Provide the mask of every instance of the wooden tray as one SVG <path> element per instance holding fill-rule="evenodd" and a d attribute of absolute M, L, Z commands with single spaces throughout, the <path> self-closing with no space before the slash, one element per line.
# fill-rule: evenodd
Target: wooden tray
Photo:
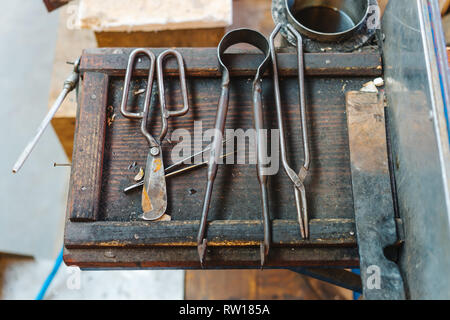
<path fill-rule="evenodd" d="M 86 49 L 82 55 L 81 69 L 82 79 L 79 89 L 79 100 L 64 244 L 65 248 L 64 259 L 67 264 L 83 267 L 124 268 L 168 267 L 185 268 L 199 267 L 196 240 L 206 182 L 206 169 L 200 169 L 167 179 L 168 209 L 173 221 L 149 222 L 140 220 L 140 190 L 125 194 L 123 188 L 134 183 L 133 178 L 140 166 L 144 168 L 149 145 L 139 131 L 140 122 L 127 119 L 120 114 L 120 104 L 123 88 L 123 79 L 130 49 Z M 361 89 L 362 84 L 382 74 L 380 54 L 376 51 L 367 50 L 362 52 L 342 54 L 332 53 L 310 54 L 305 55 L 307 113 L 311 148 L 312 164 L 306 183 L 309 210 L 311 235 L 309 241 L 302 240 L 296 218 L 293 187 L 283 170 L 269 179 L 273 242 L 268 262 L 268 267 L 284 267 L 326 265 L 358 266 L 358 258 L 355 230 L 345 103 L 345 91 Z M 228 165 L 220 167 L 214 189 L 209 218 L 207 267 L 259 267 L 259 244 L 263 238 L 259 189 L 254 165 Z M 212 128 L 220 92 L 220 77 L 215 49 L 179 49 L 185 59 L 190 105 L 190 111 L 185 117 L 170 119 L 168 138 L 174 130 L 182 128 L 194 131 L 194 121 L 202 120 L 203 131 Z M 253 128 L 251 106 L 251 78 L 261 58 L 255 51 L 229 53 L 226 58 L 233 67 L 227 128 Z M 299 167 L 303 156 L 298 98 L 296 53 L 279 53 L 282 98 L 291 162 Z M 179 109 L 181 101 L 175 61 L 168 60 L 165 69 L 169 105 Z M 276 128 L 276 121 L 271 77 L 268 73 L 263 82 L 263 101 L 266 128 Z M 144 57 L 137 65 L 132 86 L 135 90 L 145 87 L 148 62 Z M 159 132 L 159 108 L 153 108 L 151 116 L 152 132 Z M 169 153 L 173 145 L 166 140 L 163 146 L 166 166 L 171 165 Z M 144 95 L 130 95 L 129 105 L 142 106 Z M 130 165 L 135 162 L 137 167 L 130 169 Z M 156 55 L 163 49 L 154 49 Z"/>

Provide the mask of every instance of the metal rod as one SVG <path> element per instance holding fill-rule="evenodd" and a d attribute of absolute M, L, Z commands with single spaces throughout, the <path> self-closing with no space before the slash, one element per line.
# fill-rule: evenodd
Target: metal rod
<path fill-rule="evenodd" d="M 274 93 L 278 127 L 280 131 L 280 137 L 281 159 L 284 170 L 294 185 L 295 201 L 301 236 L 305 239 L 309 237 L 309 228 L 306 195 L 304 181 L 307 175 L 310 164 L 310 157 L 306 116 L 306 106 L 304 88 L 304 68 L 303 45 L 302 37 L 292 26 L 288 25 L 288 31 L 292 33 L 296 39 L 297 43 L 298 82 L 302 132 L 304 155 L 304 164 L 302 165 L 298 174 L 291 168 L 287 160 L 286 141 L 283 120 L 277 61 L 277 57 L 274 43 L 274 39 L 281 29 L 281 24 L 277 24 L 274 29 L 270 37 L 270 44 L 273 69 Z"/>
<path fill-rule="evenodd" d="M 165 175 L 166 178 L 180 174 L 208 164 L 208 160 L 203 162 L 199 163 L 179 170 L 167 173 L 172 166 L 165 169 L 166 174 Z M 123 190 L 125 193 L 137 188 L 143 186 L 144 182 L 145 181 L 141 181 L 137 183 L 128 187 Z M 224 158 L 229 156 L 230 155 L 235 153 L 237 151 L 234 151 L 221 156 L 221 158 Z"/>
<path fill-rule="evenodd" d="M 210 150 L 211 149 L 211 145 L 209 145 L 209 146 L 202 150 L 194 154 L 179 161 L 171 165 L 165 169 L 165 172 L 168 172 L 174 168 L 177 167 L 185 162 L 185 161 L 190 160 L 201 154 L 202 154 Z M 225 143 L 232 139 L 233 138 L 229 138 L 229 139 L 223 141 L 223 145 L 227 144 Z M 166 176 L 167 178 L 167 175 Z"/>
<path fill-rule="evenodd" d="M 35 135 L 27 145 L 23 151 L 14 165 L 12 171 L 13 173 L 17 173 L 21 168 L 33 150 L 39 140 L 52 119 L 56 113 L 59 109 L 69 92 L 73 90 L 76 86 L 78 82 L 79 74 L 79 68 L 80 58 L 78 58 L 74 65 L 73 70 L 69 77 L 65 80 L 63 89 L 42 121 L 39 126 Z"/>
<path fill-rule="evenodd" d="M 54 166 L 55 167 L 71 167 L 71 164 L 69 163 L 62 163 L 64 164 L 56 163 L 55 161 Z"/>

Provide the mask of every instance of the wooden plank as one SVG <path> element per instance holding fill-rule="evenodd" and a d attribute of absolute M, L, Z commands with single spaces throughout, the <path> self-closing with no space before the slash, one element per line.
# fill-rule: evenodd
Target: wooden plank
<path fill-rule="evenodd" d="M 346 123 L 344 89 L 358 90 L 368 78 L 361 78 L 357 80 L 342 80 L 338 78 L 318 78 L 310 77 L 307 81 L 307 111 L 312 161 L 310 173 L 306 181 L 307 195 L 311 219 L 334 218 L 353 219 L 353 206 Z M 142 211 L 140 207 L 140 190 L 124 194 L 123 189 L 134 182 L 134 177 L 140 167 L 144 168 L 148 151 L 147 142 L 139 131 L 139 122 L 124 118 L 120 113 L 123 85 L 123 79 L 112 78 L 109 93 L 108 110 L 110 118 L 114 117 L 114 121 L 107 127 L 107 140 L 105 145 L 104 168 L 100 214 L 102 221 L 137 221 Z M 255 164 L 220 165 L 215 186 L 215 193 L 211 203 L 210 220 L 260 220 L 260 209 L 259 186 L 255 173 Z M 180 138 L 171 135 L 183 130 L 191 135 L 189 146 L 200 149 L 209 143 L 202 140 L 202 133 L 213 127 L 220 91 L 220 78 L 189 78 L 188 90 L 191 109 L 184 117 L 171 119 L 167 138 L 174 142 L 164 141 L 163 154 L 166 167 L 173 162 L 171 150 Z M 198 169 L 167 179 L 168 212 L 173 220 L 186 221 L 199 219 L 206 183 L 204 169 Z M 296 166 L 302 162 L 302 147 L 297 82 L 295 76 L 282 79 L 283 103 L 289 150 L 289 160 Z M 230 101 L 226 127 L 230 129 L 239 128 L 246 130 L 253 127 L 253 115 L 251 109 L 251 81 L 246 78 L 234 78 L 231 84 Z M 291 182 L 281 169 L 278 174 L 270 177 L 270 202 L 272 219 L 295 220 L 295 202 Z M 277 128 L 271 80 L 263 81 L 264 114 L 266 129 Z M 167 77 L 171 108 L 180 108 L 181 100 L 179 95 L 178 78 Z M 152 132 L 157 133 L 160 129 L 158 108 L 154 108 L 151 114 Z M 144 94 L 134 96 L 130 95 L 129 105 L 142 107 Z M 132 83 L 131 92 L 145 86 L 145 80 L 139 79 Z M 135 162 L 135 167 L 128 169 Z"/>
<path fill-rule="evenodd" d="M 355 76 L 376 77 L 382 74 L 381 56 L 376 50 L 367 52 L 347 53 L 305 53 L 305 75 L 310 76 Z M 109 48 L 107 49 L 88 49 L 84 51 L 80 69 L 84 72 L 98 70 L 100 65 L 103 72 L 116 76 L 124 76 L 131 49 L 122 48 L 118 49 Z M 206 77 L 220 77 L 221 73 L 218 67 L 217 52 L 216 48 L 179 48 L 178 51 L 183 55 L 187 76 Z M 246 51 L 245 55 L 240 52 L 226 55 L 225 63 L 230 64 L 231 76 L 246 76 L 253 75 L 260 61 L 258 51 Z M 278 64 L 280 76 L 295 76 L 297 72 L 297 63 L 296 56 L 291 53 L 279 53 L 278 58 Z M 134 74 L 139 77 L 148 74 L 149 63 L 147 59 L 143 59 L 136 64 Z M 176 61 L 168 60 L 165 66 L 165 73 L 174 76 L 178 74 Z M 151 50 L 157 55 L 164 49 L 154 48 Z"/>
<path fill-rule="evenodd" d="M 201 269 L 198 257 L 197 247 L 175 247 L 168 246 L 164 247 L 136 248 L 100 248 L 64 249 L 64 260 L 67 265 L 73 265 L 83 268 L 136 268 L 140 269 L 153 268 Z M 358 248 L 350 247 L 300 248 L 278 247 L 273 246 L 269 254 L 269 259 L 266 264 L 266 268 L 275 267 L 332 266 L 349 268 L 358 267 Z M 206 258 L 206 269 L 211 268 L 255 268 L 260 269 L 260 247 L 208 247 L 208 252 Z"/>
<path fill-rule="evenodd" d="M 98 47 L 102 48 L 103 47 L 209 47 L 217 45 L 219 43 L 225 32 L 225 28 L 205 28 L 203 29 L 194 29 L 172 30 L 157 31 L 151 32 L 137 31 L 127 32 L 129 31 L 101 32 L 95 32 L 95 36 Z"/>
<path fill-rule="evenodd" d="M 210 270 L 194 271 L 188 270 L 185 276 L 185 299 L 190 300 L 315 300 L 319 299 L 332 300 L 352 300 L 353 296 L 353 292 L 288 270 Z"/>
<path fill-rule="evenodd" d="M 200 221 L 179 221 L 154 223 L 141 221 L 136 222 L 103 222 L 76 224 L 69 223 L 66 229 L 66 239 L 65 244 L 66 248 L 87 247 L 117 247 L 121 248 L 128 247 L 171 246 L 195 246 Z M 332 246 L 336 245 L 356 247 L 354 220 L 348 219 L 341 219 L 325 220 L 315 219 L 310 222 L 310 239 L 303 240 L 300 234 L 298 222 L 294 220 L 272 220 L 273 237 L 272 241 L 273 245 L 292 246 Z M 208 246 L 258 246 L 263 238 L 263 229 L 262 222 L 257 220 L 249 221 L 228 220 L 224 221 L 213 221 L 208 224 Z"/>
<path fill-rule="evenodd" d="M 75 142 L 75 148 L 73 156 L 69 197 L 69 216 L 72 221 L 95 221 L 97 218 L 99 207 L 103 162 L 103 154 L 105 138 L 106 116 L 106 107 L 108 88 L 108 76 L 102 73 L 97 73 L 85 72 L 83 76 L 80 105 L 77 117 L 77 122 Z"/>

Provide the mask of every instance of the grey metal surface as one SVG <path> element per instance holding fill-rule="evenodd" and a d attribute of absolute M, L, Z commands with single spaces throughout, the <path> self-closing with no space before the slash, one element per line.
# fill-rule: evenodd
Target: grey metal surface
<path fill-rule="evenodd" d="M 369 13 L 369 8 L 370 0 L 349 1 L 347 0 L 285 0 L 286 15 L 290 24 L 300 32 L 318 41 L 342 41 L 347 39 L 358 32 L 363 25 Z M 305 15 L 297 16 L 303 10 L 308 10 Z"/>
<path fill-rule="evenodd" d="M 450 268 L 450 240 L 449 171 L 450 163 L 449 140 L 446 113 L 448 116 L 447 99 L 441 88 L 448 80 L 448 71 L 447 62 L 441 50 L 436 50 L 435 42 L 442 38 L 442 30 L 438 21 L 440 16 L 437 10 L 437 1 L 419 0 L 398 0 L 390 2 L 385 12 L 382 24 L 385 40 L 383 45 L 384 55 L 386 88 L 389 105 L 389 114 L 395 174 L 397 188 L 399 212 L 404 224 L 405 243 L 400 253 L 400 263 L 409 297 L 413 299 L 450 299 L 450 278 L 447 273 Z"/>
<path fill-rule="evenodd" d="M 398 265 L 386 257 L 384 249 L 395 244 L 397 240 L 397 234 L 389 171 L 384 110 L 384 94 L 361 92 L 347 92 L 346 106 L 348 125 L 353 196 L 359 255 L 364 297 L 369 300 L 380 300 L 405 299 L 404 283 Z"/>
<path fill-rule="evenodd" d="M 369 11 L 367 16 L 362 23 L 357 24 L 360 26 L 354 30 L 353 35 L 349 38 L 339 42 L 333 41 L 317 41 L 309 37 L 305 33 L 303 40 L 305 52 L 322 52 L 326 51 L 349 52 L 356 50 L 365 44 L 374 36 L 376 29 L 369 26 L 371 25 L 367 23 L 369 19 L 373 19 L 376 12 L 372 9 L 378 6 L 377 0 L 369 0 Z M 272 15 L 275 25 L 279 23 L 283 25 L 280 32 L 288 41 L 292 45 L 296 45 L 296 38 L 288 32 L 286 26 L 289 23 L 286 8 L 285 0 L 272 0 L 272 8 L 271 6 Z"/>

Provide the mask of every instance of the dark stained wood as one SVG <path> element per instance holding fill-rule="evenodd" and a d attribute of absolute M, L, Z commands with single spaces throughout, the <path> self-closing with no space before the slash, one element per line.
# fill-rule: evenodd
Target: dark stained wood
<path fill-rule="evenodd" d="M 305 75 L 310 76 L 355 76 L 374 77 L 382 75 L 381 57 L 377 51 L 368 50 L 356 53 L 305 53 Z M 97 71 L 100 65 L 103 71 L 111 75 L 124 76 L 129 54 L 133 50 L 129 48 L 96 48 L 84 50 L 80 68 L 84 71 Z M 218 68 L 217 53 L 216 48 L 178 48 L 185 62 L 187 76 L 210 77 L 220 77 L 221 73 Z M 243 51 L 247 54 L 242 54 L 243 50 L 232 50 L 225 60 L 230 66 L 232 76 L 245 76 L 254 75 L 256 69 L 261 60 L 261 55 L 256 51 Z M 278 61 L 280 76 L 295 76 L 297 71 L 296 56 L 291 53 L 278 53 Z M 134 75 L 141 76 L 148 74 L 149 63 L 147 58 L 143 58 L 141 62 L 136 63 Z M 169 75 L 178 75 L 176 60 L 168 60 L 165 66 L 165 73 Z M 151 49 L 157 55 L 164 49 L 158 48 Z"/>
<path fill-rule="evenodd" d="M 310 174 L 306 182 L 310 219 L 353 218 L 353 205 L 346 125 L 344 86 L 348 89 L 359 88 L 364 80 L 350 81 L 333 78 L 309 78 L 307 82 L 308 119 L 312 161 Z M 115 120 L 107 127 L 104 157 L 104 169 L 100 210 L 101 220 L 114 221 L 139 221 L 141 196 L 139 190 L 125 194 L 121 190 L 134 183 L 133 179 L 140 167 L 145 168 L 148 146 L 139 129 L 139 122 L 124 118 L 119 111 L 123 84 L 122 79 L 113 78 L 110 85 L 108 107 Z M 259 187 L 255 173 L 255 165 L 222 165 L 218 172 L 210 214 L 210 220 L 260 220 Z M 194 121 L 201 121 L 202 128 L 196 130 L 203 132 L 213 127 L 220 90 L 220 78 L 189 78 L 188 87 L 191 109 L 186 116 L 169 120 L 168 138 L 178 141 L 172 134 L 176 130 L 184 129 L 194 133 L 196 129 Z M 206 169 L 199 169 L 167 179 L 168 197 L 168 212 L 174 221 L 199 220 L 206 183 Z M 281 81 L 281 86 L 285 111 L 285 124 L 289 133 L 287 138 L 291 161 L 296 167 L 302 162 L 303 148 L 301 138 L 297 83 L 296 78 L 290 77 Z M 231 84 L 230 101 L 226 127 L 248 129 L 253 127 L 253 116 L 251 110 L 251 82 L 246 78 L 234 78 Z M 271 214 L 273 219 L 296 220 L 293 185 L 281 169 L 278 174 L 270 177 L 269 182 Z M 266 128 L 276 128 L 271 81 L 267 80 L 263 85 Z M 177 79 L 167 77 L 167 84 L 172 100 L 168 103 L 177 109 L 181 108 Z M 158 107 L 154 107 L 150 117 L 153 133 L 158 133 L 160 129 Z M 167 141 L 163 145 L 165 166 L 172 164 L 170 152 L 174 146 Z M 144 94 L 134 98 L 130 94 L 129 106 L 142 105 Z M 190 143 L 200 149 L 207 145 L 207 141 L 195 141 L 193 136 Z M 134 82 L 132 91 L 145 86 L 143 80 Z M 137 165 L 133 170 L 127 170 L 134 161 Z"/>
<path fill-rule="evenodd" d="M 68 216 L 74 218 L 67 220 L 65 238 L 65 262 L 83 267 L 127 267 L 131 268 L 160 267 L 199 268 L 195 238 L 206 182 L 206 171 L 200 169 L 167 179 L 168 205 L 167 213 L 171 215 L 173 221 L 152 223 L 140 221 L 140 189 L 125 195 L 123 188 L 134 183 L 133 179 L 140 167 L 145 168 L 148 145 L 139 129 L 139 121 L 124 118 L 119 111 L 123 88 L 123 76 L 130 48 L 86 50 L 81 67 L 85 77 L 81 88 Z M 309 241 L 301 241 L 296 218 L 293 187 L 282 169 L 269 179 L 270 203 L 274 244 L 270 254 L 268 266 L 312 266 L 323 265 L 354 266 L 359 263 L 355 238 L 353 204 L 345 107 L 345 91 L 357 90 L 372 77 L 361 71 L 376 70 L 377 74 L 381 72 L 378 53 L 361 53 L 354 55 L 351 62 L 345 60 L 341 54 L 307 56 L 309 68 L 318 74 L 306 78 L 307 121 L 309 127 L 312 163 L 306 186 L 312 236 Z M 258 243 L 262 238 L 260 199 L 254 165 L 226 165 L 219 168 L 211 205 L 208 238 L 211 243 L 207 256 L 207 267 L 256 267 L 260 265 Z M 168 139 L 163 144 L 165 167 L 172 163 L 170 152 L 179 139 L 172 135 L 177 129 L 202 132 L 213 127 L 220 89 L 215 49 L 180 49 L 183 53 L 188 71 L 188 90 L 191 109 L 186 116 L 169 120 Z M 295 56 L 291 53 L 284 53 L 281 82 L 281 90 L 290 161 L 296 167 L 302 162 L 303 154 L 301 135 Z M 236 59 L 232 64 L 240 67 L 240 76 L 232 75 L 230 100 L 226 128 L 254 128 L 251 108 L 251 66 L 255 66 L 257 57 L 253 54 L 243 55 L 230 54 L 228 59 Z M 170 59 L 164 68 L 170 72 L 165 78 L 168 104 L 172 110 L 181 108 L 181 100 L 178 79 L 174 76 L 175 70 Z M 265 128 L 276 129 L 272 81 L 267 77 L 263 82 L 263 97 Z M 159 133 L 160 120 L 155 81 L 152 98 L 152 109 L 149 119 L 151 133 Z M 79 187 L 96 180 L 101 195 L 91 194 L 92 199 L 83 198 Z M 142 108 L 144 94 L 130 94 L 128 104 L 130 109 Z M 99 90 L 109 95 L 107 101 L 94 104 L 87 98 Z M 147 87 L 145 77 L 136 76 L 131 85 L 131 92 Z M 189 144 L 201 149 L 210 142 L 191 140 Z M 145 58 L 138 66 L 137 75 L 145 75 Z M 330 73 L 327 66 L 341 70 L 334 77 Z M 345 68 L 337 66 L 337 60 L 347 64 Z M 342 77 L 347 66 L 353 71 Z M 87 85 L 97 76 L 97 85 Z M 103 78 L 99 76 L 99 70 L 105 74 Z"/>
<path fill-rule="evenodd" d="M 394 299 L 405 299 L 405 292 L 403 286 L 403 280 L 399 268 L 389 259 L 384 255 L 378 255 L 386 248 L 398 243 L 398 237 L 390 175 L 386 134 L 384 90 L 379 93 L 352 91 L 346 93 L 346 104 L 348 124 L 353 193 L 355 218 L 360 256 L 361 277 L 363 282 L 369 281 L 371 273 L 367 271 L 371 266 L 375 265 L 383 271 L 380 275 L 380 283 L 384 283 L 380 290 L 364 290 L 365 299 L 383 299 L 387 297 Z M 401 188 L 401 180 L 398 184 Z"/>
<path fill-rule="evenodd" d="M 67 265 L 75 265 L 81 268 L 130 268 L 134 269 L 153 268 L 201 269 L 198 257 L 197 247 L 185 247 L 168 246 L 164 247 L 135 248 L 131 247 L 119 248 L 90 248 L 64 249 L 64 260 Z M 273 246 L 270 251 L 268 260 L 266 264 L 267 268 L 315 266 L 331 266 L 351 268 L 359 266 L 357 248 L 350 247 L 298 248 Z M 260 268 L 260 251 L 259 247 L 208 247 L 205 269 L 211 268 L 215 269 L 220 268 L 224 269 L 229 268 Z"/>
<path fill-rule="evenodd" d="M 331 300 L 351 300 L 353 296 L 353 292 L 288 270 L 210 270 L 194 271 L 188 270 L 185 275 L 185 299 L 190 300 L 314 300 L 320 299 Z"/>
<path fill-rule="evenodd" d="M 103 222 L 70 224 L 66 230 L 66 238 L 65 247 L 72 248 L 87 246 L 91 247 L 162 246 L 195 246 L 200 221 L 177 221 L 153 223 L 142 221 L 134 222 Z M 356 247 L 354 221 L 349 219 L 319 220 L 311 220 L 310 227 L 310 239 L 306 240 L 301 239 L 298 223 L 294 220 L 276 220 L 272 222 L 273 238 L 271 242 L 275 245 L 310 246 L 331 246 L 336 245 Z M 249 221 L 233 220 L 210 221 L 208 228 L 209 246 L 258 246 L 263 239 L 263 229 L 262 222 L 257 220 Z"/>
<path fill-rule="evenodd" d="M 109 77 L 103 73 L 98 73 L 88 72 L 83 74 L 80 104 L 77 116 L 75 139 L 76 148 L 73 153 L 73 158 L 71 176 L 71 181 L 69 195 L 69 216 L 72 221 L 95 221 L 98 215 L 100 198 L 104 148 L 105 139 L 106 117 L 106 107 Z"/>

